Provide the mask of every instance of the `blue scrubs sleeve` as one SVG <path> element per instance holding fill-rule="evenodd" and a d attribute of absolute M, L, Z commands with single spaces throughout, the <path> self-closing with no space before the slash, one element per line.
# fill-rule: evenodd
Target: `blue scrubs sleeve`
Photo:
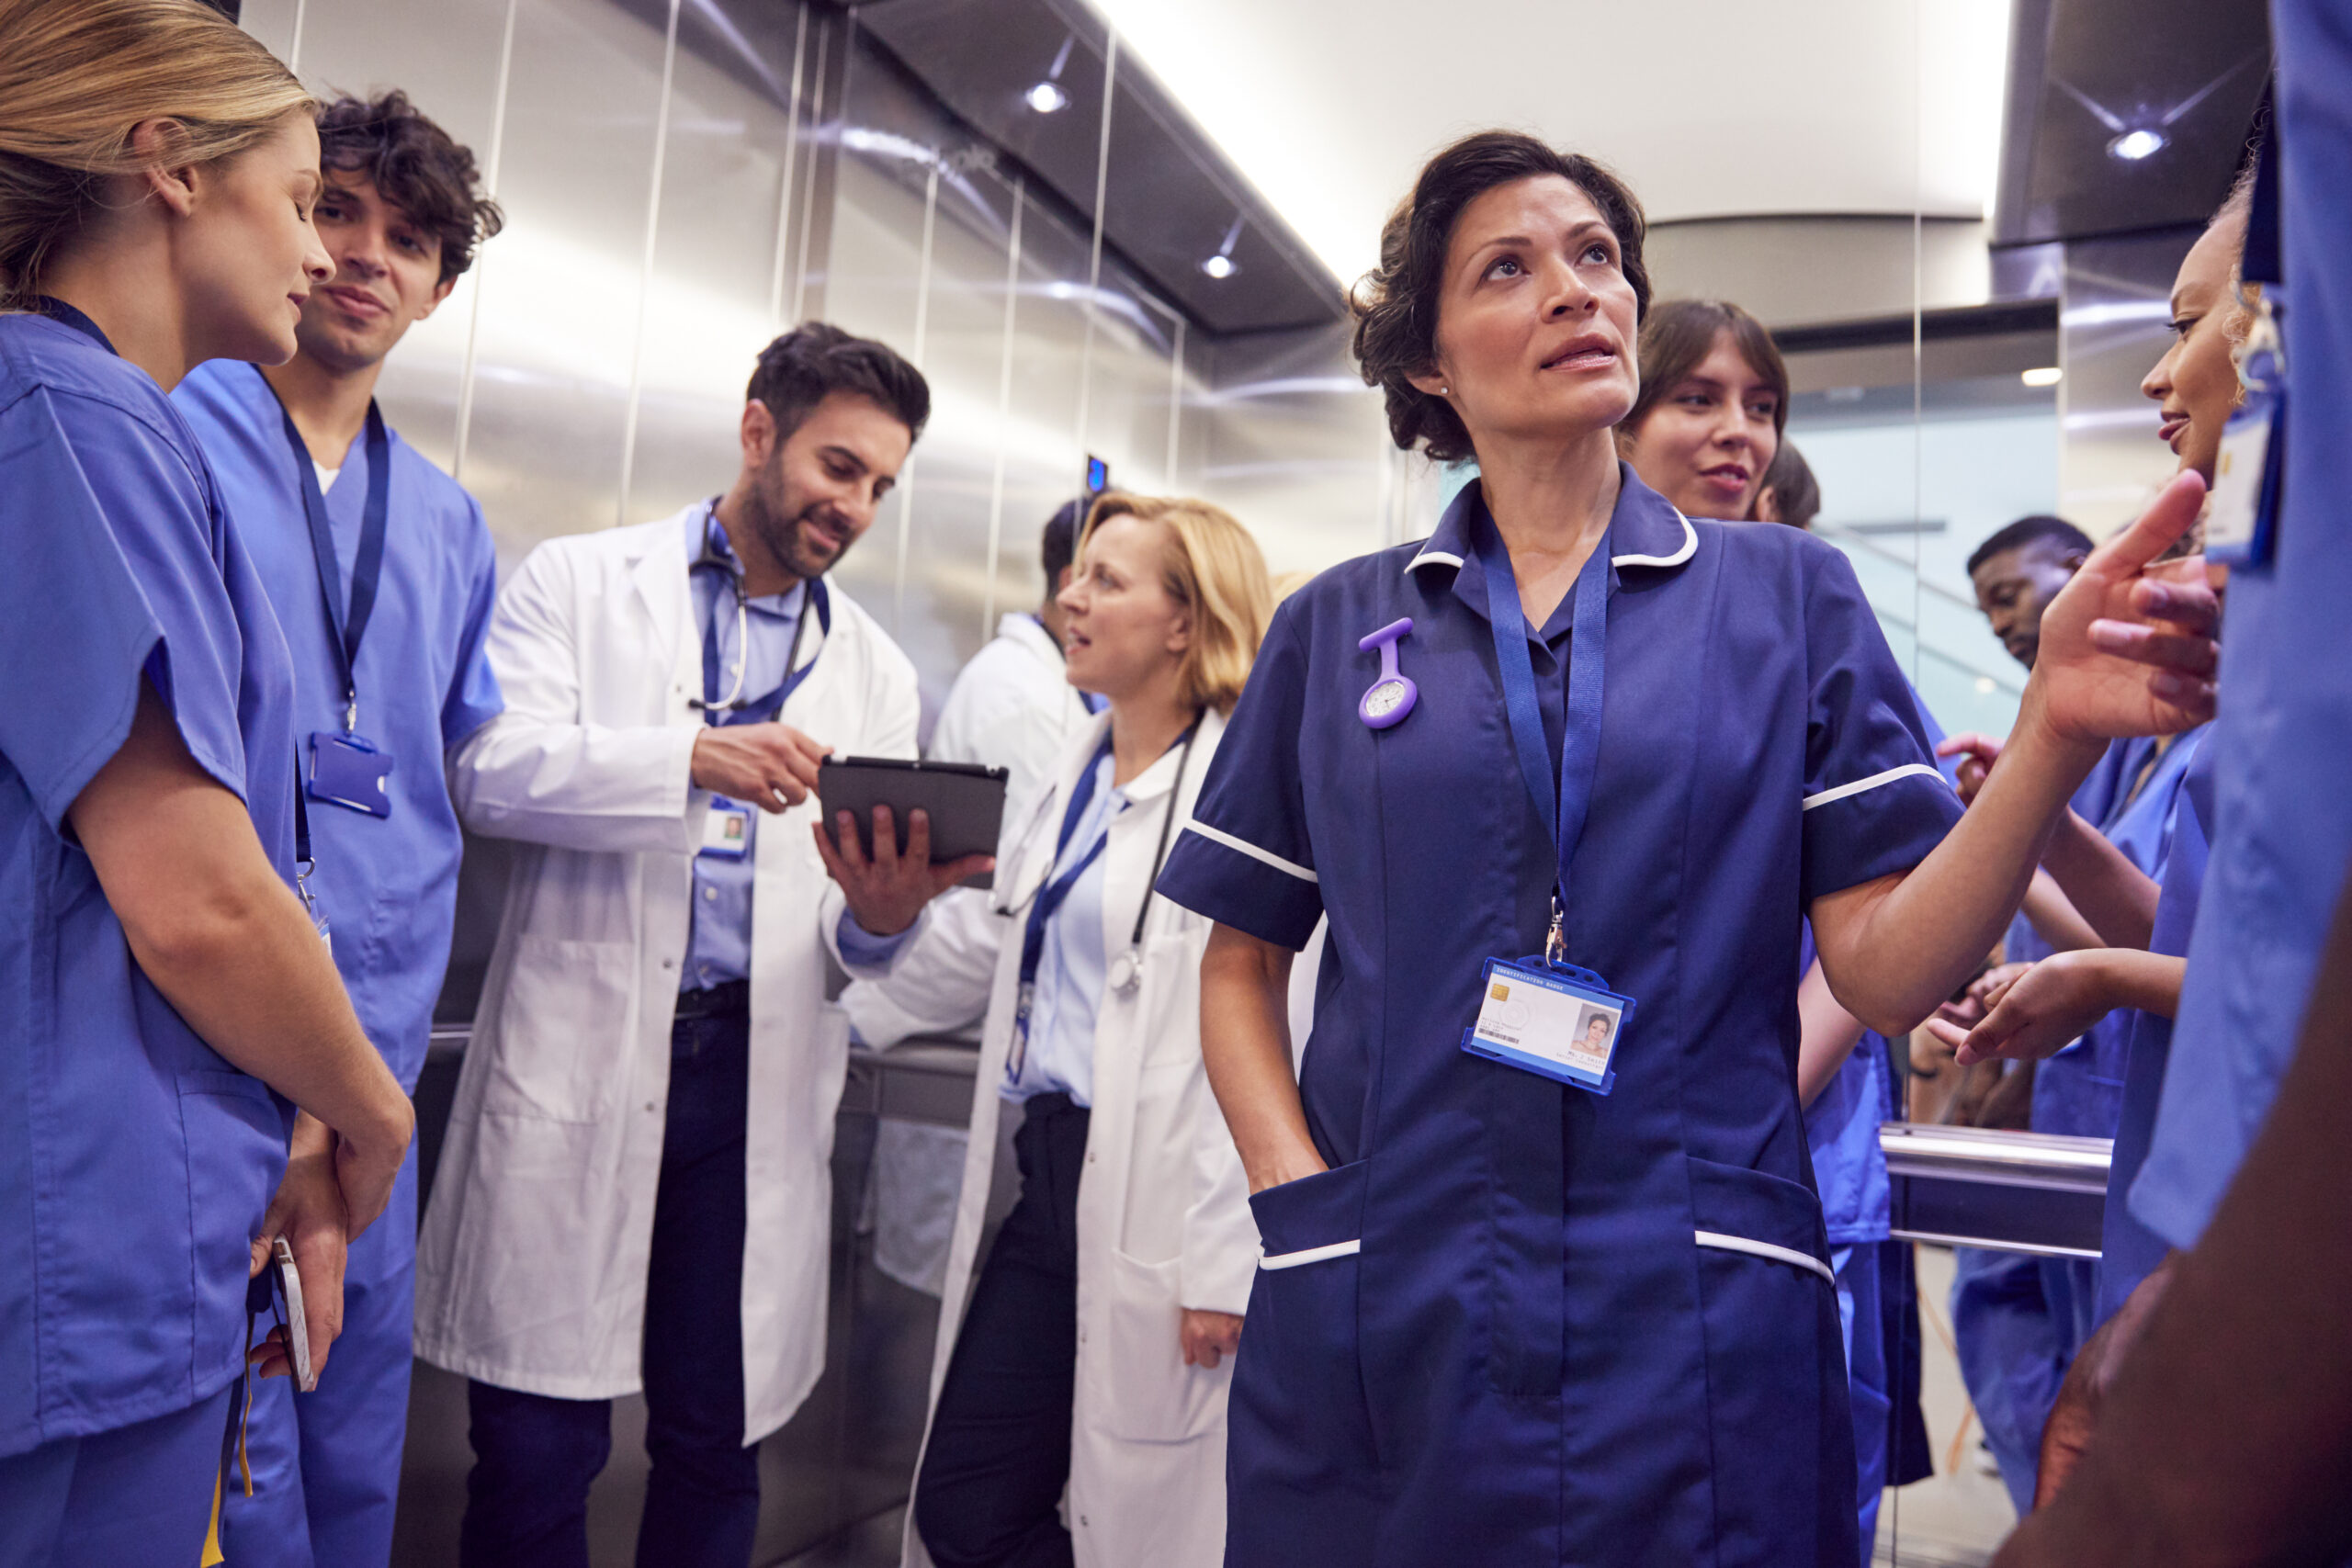
<path fill-rule="evenodd" d="M 142 673 L 154 684 L 199 767 L 243 797 L 244 760 L 234 673 L 243 667 L 243 638 L 215 558 L 205 481 L 161 435 L 121 412 L 43 387 L 0 412 L 0 470 L 9 475 L 8 513 L 30 525 L 11 529 L 14 555 L 0 580 L 0 750 L 18 772 L 51 829 L 61 831 L 73 802 L 128 738 Z"/>
<path fill-rule="evenodd" d="M 503 709 L 503 694 L 486 653 L 486 636 L 496 598 L 496 564 L 494 549 L 479 506 L 469 494 L 468 502 L 470 547 L 468 564 L 470 579 L 468 604 L 455 672 L 444 701 L 441 720 L 444 750 L 455 749 Z"/>
<path fill-rule="evenodd" d="M 1307 696 L 1308 663 L 1299 639 L 1294 601 L 1279 609 L 1220 743 L 1192 818 L 1172 847 L 1156 890 L 1172 902 L 1218 922 L 1292 951 L 1304 949 L 1324 910 L 1309 838 L 1300 759 Z"/>
<path fill-rule="evenodd" d="M 1825 551 L 1806 594 L 1805 617 L 1810 688 L 1803 818 L 1803 900 L 1808 904 L 1815 897 L 1915 866 L 1933 850 L 1963 813 L 1961 800 L 1936 765 L 1928 721 L 1894 658 L 1848 559 L 1836 551 Z"/>

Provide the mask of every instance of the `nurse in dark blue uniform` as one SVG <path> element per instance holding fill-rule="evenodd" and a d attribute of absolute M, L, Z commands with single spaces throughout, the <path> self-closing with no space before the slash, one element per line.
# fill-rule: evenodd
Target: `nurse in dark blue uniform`
<path fill-rule="evenodd" d="M 306 96 L 288 72 L 218 13 L 192 4 L 0 3 L 0 1563 L 66 1568 L 198 1562 L 221 1469 L 232 1389 L 247 1365 L 248 1277 L 267 1238 L 286 1234 L 300 1247 L 319 1317 L 311 1354 L 326 1355 L 345 1234 L 381 1210 L 412 1123 L 406 1100 L 367 1043 L 293 886 L 297 850 L 291 673 L 285 644 L 202 453 L 164 393 L 194 362 L 220 354 L 285 358 L 300 298 L 325 266 L 307 215 L 320 178 Z M 288 1103 L 304 1107 L 289 1171 Z"/>
<path fill-rule="evenodd" d="M 1832 990 L 1867 1025 L 1895 1033 L 1926 1016 L 1991 946 L 2023 890 L 2041 832 L 2117 728 L 2181 727 L 2202 716 L 2152 695 L 2144 666 L 2092 649 L 2090 623 L 2129 611 L 2136 569 L 2186 524 L 2194 500 L 2126 531 L 2052 615 L 2011 756 L 1968 818 L 1930 759 L 1919 714 L 1843 556 L 1795 531 L 1690 522 L 1618 464 L 1610 432 L 1634 400 L 1632 346 L 1647 292 L 1638 205 L 1607 172 L 1515 134 L 1486 133 L 1439 154 L 1385 235 L 1383 269 L 1360 292 L 1357 347 L 1401 444 L 1478 459 L 1481 472 L 1425 542 L 1337 567 L 1284 604 L 1160 890 L 1219 922 L 1204 965 L 1203 1050 L 1250 1175 L 1265 1254 L 1243 1336 L 1231 1409 L 1229 1563 L 1849 1563 L 1857 1560 L 1852 1432 L 1829 1255 L 1795 1091 L 1799 926 L 1810 914 Z M 1289 954 L 1329 918 L 1313 1031 L 1295 1080 L 1283 1021 Z M 1616 1008 L 1604 1064 L 1582 1054 L 1586 1016 Z M 2191 637 L 2146 646 L 2202 662 L 2211 644 Z M 2116 649 L 2147 643 L 2144 627 L 2102 633 Z M 1561 1022 L 1560 985 L 1580 998 L 1573 1030 Z"/>

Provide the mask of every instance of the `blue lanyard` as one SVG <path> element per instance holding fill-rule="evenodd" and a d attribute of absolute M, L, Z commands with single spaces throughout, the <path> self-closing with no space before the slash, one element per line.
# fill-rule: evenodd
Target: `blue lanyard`
<path fill-rule="evenodd" d="M 802 668 L 793 669 L 809 613 L 813 611 L 826 640 L 830 637 L 830 597 L 822 578 L 808 579 L 802 614 L 797 618 L 786 656 L 786 677 L 773 691 L 759 698 L 721 701 L 719 693 L 718 600 L 715 594 L 703 644 L 704 701 L 698 705 L 709 724 L 718 726 L 775 721 L 788 698 L 810 676 L 823 648 Z M 748 619 L 739 618 L 739 658 L 748 660 Z M 707 555 L 695 568 L 726 570 L 724 562 Z M 730 571 L 730 583 L 740 601 L 741 583 Z"/>
<path fill-rule="evenodd" d="M 1543 726 L 1522 610 L 1509 557 L 1490 517 L 1486 519 L 1476 550 L 1485 576 L 1488 613 L 1510 726 L 1523 781 L 1539 817 L 1552 834 L 1557 862 L 1546 956 L 1555 962 L 1562 958 L 1563 925 L 1571 862 L 1588 818 L 1597 771 L 1603 702 L 1610 540 L 1606 535 L 1595 547 L 1577 578 L 1563 742 L 1556 784 Z"/>
<path fill-rule="evenodd" d="M 1080 878 L 1106 847 L 1108 820 L 1076 863 L 1061 875 L 1048 879 L 1033 902 L 1025 928 L 1019 979 L 1024 988 L 1033 985 L 1041 964 L 1046 928 Z M 1060 828 L 1054 863 L 1058 864 L 1090 805 L 1102 761 L 1112 751 L 1112 740 L 1107 731 L 1102 743 L 1079 776 Z"/>
<path fill-rule="evenodd" d="M 388 431 L 372 398 L 367 414 L 366 434 L 368 484 L 347 610 L 341 589 L 335 548 L 313 459 L 290 414 L 281 404 L 282 427 L 295 460 L 314 560 L 344 689 L 345 732 L 356 732 L 356 660 L 379 593 L 387 532 L 390 468 Z"/>

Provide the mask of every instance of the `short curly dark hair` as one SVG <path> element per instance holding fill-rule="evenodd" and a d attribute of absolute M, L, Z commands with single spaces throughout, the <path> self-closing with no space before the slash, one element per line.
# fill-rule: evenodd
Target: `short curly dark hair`
<path fill-rule="evenodd" d="M 1562 152 L 1524 133 L 1491 130 L 1464 137 L 1433 156 L 1384 228 L 1379 265 L 1351 290 L 1351 308 L 1357 321 L 1352 347 L 1365 383 L 1383 389 L 1391 435 L 1401 449 L 1422 446 L 1436 461 L 1457 461 L 1473 456 L 1470 436 L 1451 404 L 1411 385 L 1410 376 L 1428 372 L 1435 362 L 1435 333 L 1445 259 L 1454 229 L 1464 208 L 1487 191 L 1521 179 L 1549 175 L 1566 179 L 1592 200 L 1618 241 L 1622 270 L 1635 293 L 1637 319 L 1648 309 L 1651 288 L 1642 253 L 1646 222 L 1639 201 L 1624 183 L 1601 164 L 1579 154 Z"/>
<path fill-rule="evenodd" d="M 473 153 L 414 107 L 405 94 L 394 89 L 370 100 L 344 96 L 323 105 L 316 113 L 322 169 L 364 176 L 384 200 L 440 238 L 440 282 L 447 284 L 470 268 L 478 244 L 500 232 L 505 220 L 497 203 L 482 193 Z"/>
<path fill-rule="evenodd" d="M 864 397 L 907 425 L 911 439 L 921 436 L 932 406 L 928 383 L 919 369 L 883 343 L 855 336 L 828 322 L 806 321 L 771 342 L 761 353 L 747 389 L 747 400 L 762 402 L 773 417 L 779 443 L 790 436 L 827 396 L 837 392 Z"/>

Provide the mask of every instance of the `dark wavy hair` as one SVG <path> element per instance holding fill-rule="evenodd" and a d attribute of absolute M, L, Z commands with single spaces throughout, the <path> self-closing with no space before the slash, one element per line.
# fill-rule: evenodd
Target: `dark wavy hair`
<path fill-rule="evenodd" d="M 1466 135 L 1432 157 L 1383 229 L 1379 265 L 1351 290 L 1350 304 L 1356 321 L 1352 348 L 1365 383 L 1382 389 L 1391 436 L 1401 449 L 1422 446 L 1436 461 L 1456 461 L 1473 455 L 1469 434 L 1449 402 L 1412 386 L 1409 377 L 1428 372 L 1435 364 L 1435 335 L 1445 261 L 1453 234 L 1464 209 L 1487 191 L 1526 178 L 1553 175 L 1566 180 L 1595 204 L 1618 242 L 1623 274 L 1635 293 L 1637 320 L 1647 311 L 1652 288 L 1642 255 L 1646 221 L 1635 195 L 1614 174 L 1590 158 L 1560 152 L 1524 133 L 1495 130 Z"/>
<path fill-rule="evenodd" d="M 916 367 L 879 341 L 860 338 L 827 322 L 807 321 L 772 341 L 761 353 L 747 389 L 747 399 L 765 404 L 774 419 L 779 443 L 790 436 L 826 397 L 838 391 L 865 398 L 906 425 L 911 440 L 921 435 L 931 409 L 928 382 Z"/>
<path fill-rule="evenodd" d="M 470 267 L 477 246 L 500 231 L 505 220 L 500 207 L 481 191 L 480 175 L 472 152 L 415 108 L 404 93 L 394 89 L 370 100 L 343 96 L 324 105 L 316 116 L 322 168 L 364 176 L 386 201 L 440 240 L 440 283 L 448 284 Z"/>

